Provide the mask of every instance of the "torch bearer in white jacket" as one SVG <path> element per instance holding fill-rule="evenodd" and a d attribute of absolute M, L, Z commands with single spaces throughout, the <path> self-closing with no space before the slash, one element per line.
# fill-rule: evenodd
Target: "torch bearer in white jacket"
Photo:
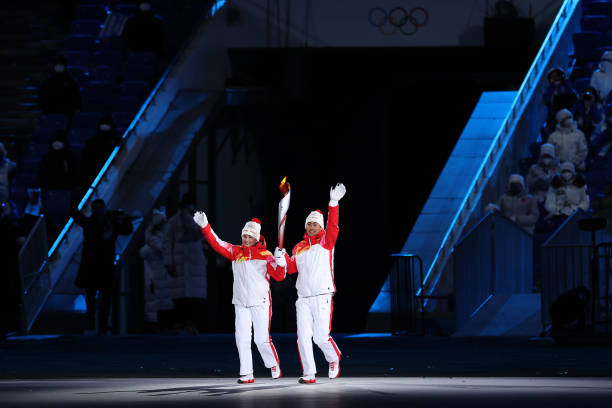
<path fill-rule="evenodd" d="M 288 208 L 289 210 L 291 192 L 290 191 L 290 185 L 287 181 L 286 175 L 281 182 L 279 188 L 283 196 L 279 202 L 278 213 L 278 247 L 282 249 L 284 246 L 284 235 L 287 216 Z"/>

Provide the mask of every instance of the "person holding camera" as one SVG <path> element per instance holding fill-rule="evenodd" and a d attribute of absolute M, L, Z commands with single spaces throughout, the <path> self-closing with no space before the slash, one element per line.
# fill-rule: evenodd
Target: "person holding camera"
<path fill-rule="evenodd" d="M 115 261 L 116 255 L 115 246 L 118 235 L 130 235 L 133 230 L 132 222 L 124 211 L 120 210 L 112 211 L 107 210 L 104 200 L 96 198 L 91 205 L 91 215 L 87 216 L 74 208 L 72 216 L 76 223 L 83 228 L 83 245 L 81 261 L 75 282 L 76 286 L 86 290 L 86 304 L 88 323 L 88 330 L 94 330 L 96 326 L 96 296 L 99 292 L 100 300 L 100 309 L 98 315 L 98 334 L 104 335 L 108 329 L 108 321 L 115 280 Z"/>

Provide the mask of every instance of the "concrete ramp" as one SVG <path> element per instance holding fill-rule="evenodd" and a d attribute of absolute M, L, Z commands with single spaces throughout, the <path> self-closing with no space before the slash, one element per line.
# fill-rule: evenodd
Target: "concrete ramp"
<path fill-rule="evenodd" d="M 492 296 L 488 302 L 478 310 L 468 322 L 454 333 L 452 337 L 474 337 L 497 336 L 508 336 L 531 337 L 539 335 L 542 327 L 541 323 L 540 300 L 540 294 L 515 294 L 513 295 L 498 295 Z"/>

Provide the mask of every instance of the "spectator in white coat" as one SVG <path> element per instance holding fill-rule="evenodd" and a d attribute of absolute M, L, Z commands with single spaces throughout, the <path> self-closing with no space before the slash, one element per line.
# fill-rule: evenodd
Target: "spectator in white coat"
<path fill-rule="evenodd" d="M 575 168 L 581 171 L 585 170 L 588 153 L 588 146 L 584 133 L 577 129 L 576 123 L 573 119 L 572 113 L 568 109 L 563 109 L 556 113 L 557 124 L 556 129 L 549 137 L 547 143 L 553 144 L 557 156 L 560 162 L 570 161 L 574 164 Z"/>
<path fill-rule="evenodd" d="M 152 326 L 165 323 L 162 314 L 168 315 L 173 308 L 173 304 L 170 291 L 170 277 L 167 272 L 164 262 L 163 253 L 163 241 L 167 220 L 164 212 L 154 209 L 152 216 L 152 220 L 145 233 L 145 244 L 140 250 L 140 254 L 144 261 L 145 318 L 146 322 L 151 323 Z"/>
<path fill-rule="evenodd" d="M 538 203 L 544 203 L 552 178 L 559 172 L 560 164 L 555 154 L 555 147 L 551 144 L 546 143 L 541 145 L 538 161 L 530 167 L 526 179 L 526 184 L 530 193 Z"/>
<path fill-rule="evenodd" d="M 505 194 L 500 197 L 496 207 L 503 215 L 511 220 L 529 233 L 533 234 L 536 223 L 539 217 L 539 212 L 536 200 L 531 195 L 527 193 L 523 177 L 518 174 L 512 174 L 509 179 Z"/>
<path fill-rule="evenodd" d="M 169 219 L 163 242 L 164 261 L 168 272 L 171 276 L 171 293 L 174 304 L 175 329 L 183 330 L 189 334 L 197 334 L 198 330 L 203 328 L 204 320 L 206 313 L 207 284 L 206 263 L 203 247 L 203 235 L 200 228 L 195 222 L 192 217 L 195 207 L 195 200 L 187 193 L 182 196 L 179 211 Z"/>
<path fill-rule="evenodd" d="M 571 162 L 564 162 L 561 166 L 560 174 L 554 177 L 546 197 L 545 205 L 550 217 L 558 217 L 565 218 L 572 214 L 576 210 L 581 209 L 585 211 L 589 209 L 590 205 L 590 201 L 584 177 L 580 174 L 576 173 L 574 166 Z"/>
<path fill-rule="evenodd" d="M 606 100 L 609 94 L 612 89 L 612 52 L 609 51 L 604 52 L 600 61 L 599 68 L 592 74 L 590 84 L 593 87 L 598 91 L 600 99 L 607 102 Z"/>

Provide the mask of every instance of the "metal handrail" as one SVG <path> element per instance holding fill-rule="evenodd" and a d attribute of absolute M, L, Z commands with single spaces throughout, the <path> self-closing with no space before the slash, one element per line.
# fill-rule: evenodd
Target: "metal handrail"
<path fill-rule="evenodd" d="M 554 42 L 558 42 L 563 30 L 560 25 L 569 23 L 568 16 L 572 16 L 581 0 L 565 0 L 553 23 L 517 93 L 513 102 L 512 107 L 506 116 L 486 155 L 487 159 L 481 164 L 468 190 L 443 239 L 425 276 L 424 286 L 430 295 L 434 290 L 439 281 L 443 267 L 452 250 L 455 242 L 468 221 L 469 215 L 474 209 L 483 190 L 510 138 L 514 131 L 522 113 L 529 101 L 529 95 L 537 86 L 538 80 L 541 76 L 547 60 L 552 55 Z M 434 276 L 431 280 L 432 272 Z"/>

